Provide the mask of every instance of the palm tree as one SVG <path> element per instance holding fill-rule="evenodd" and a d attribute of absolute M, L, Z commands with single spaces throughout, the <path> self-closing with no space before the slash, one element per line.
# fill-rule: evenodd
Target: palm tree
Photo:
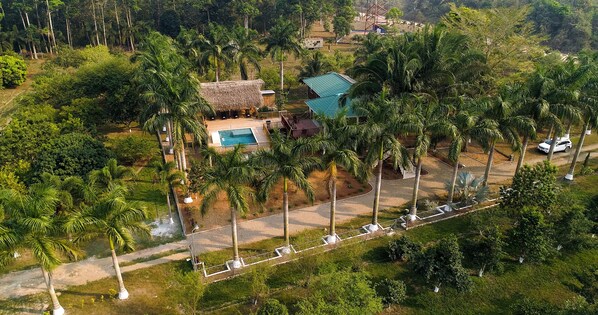
<path fill-rule="evenodd" d="M 235 48 L 233 52 L 233 57 L 234 63 L 238 65 L 240 74 L 242 80 L 249 80 L 249 75 L 248 66 L 250 65 L 259 72 L 261 71 L 260 61 L 262 60 L 262 53 L 259 47 L 255 43 L 257 35 L 257 32 L 253 30 L 246 30 L 242 28 L 236 28 L 233 33 L 233 40 Z"/>
<path fill-rule="evenodd" d="M 283 135 L 279 132 L 274 132 L 271 136 L 271 150 L 259 150 L 255 155 L 256 164 L 262 169 L 265 174 L 261 182 L 260 195 L 260 200 L 266 200 L 272 188 L 282 180 L 283 192 L 283 215 L 285 247 L 285 253 L 290 253 L 290 244 L 288 214 L 289 209 L 288 196 L 289 184 L 293 184 L 302 191 L 303 191 L 311 203 L 314 199 L 314 192 L 308 180 L 309 173 L 319 167 L 320 160 L 312 156 L 304 156 L 302 147 L 304 142 L 309 141 L 305 138 L 301 140 L 295 140 Z"/>
<path fill-rule="evenodd" d="M 131 168 L 122 165 L 118 165 L 118 163 L 116 159 L 113 158 L 108 160 L 107 164 L 103 168 L 98 170 L 94 170 L 89 173 L 89 177 L 91 181 L 95 182 L 99 188 L 103 190 L 108 188 L 112 184 L 125 185 L 125 181 L 134 177 L 135 174 Z"/>
<path fill-rule="evenodd" d="M 365 158 L 365 162 L 368 167 L 377 165 L 375 189 L 375 196 L 373 205 L 372 220 L 368 228 L 372 232 L 378 230 L 378 216 L 383 164 L 385 159 L 391 158 L 395 168 L 397 168 L 400 160 L 402 165 L 406 165 L 410 162 L 407 161 L 408 154 L 397 138 L 401 131 L 399 120 L 398 107 L 396 103 L 386 98 L 386 91 L 383 90 L 374 101 L 354 101 L 354 109 L 356 114 L 362 117 L 368 117 L 366 123 L 362 126 L 361 131 L 360 139 L 363 145 L 367 146 L 367 152 Z"/>
<path fill-rule="evenodd" d="M 331 64 L 325 58 L 324 54 L 320 51 L 315 51 L 308 54 L 303 60 L 304 65 L 300 70 L 299 78 L 303 79 L 320 75 L 330 72 L 333 68 Z"/>
<path fill-rule="evenodd" d="M 451 118 L 455 127 L 456 132 L 450 144 L 448 157 L 454 164 L 453 173 L 448 190 L 447 207 L 446 209 L 450 211 L 453 207 L 453 201 L 458 173 L 460 156 L 462 151 L 466 151 L 467 143 L 472 140 L 478 140 L 496 137 L 492 135 L 498 131 L 487 121 L 479 119 L 482 109 L 480 102 L 470 101 L 465 103 L 462 107 L 458 108 L 456 114 Z"/>
<path fill-rule="evenodd" d="M 231 37 L 229 31 L 224 27 L 220 25 L 210 23 L 201 41 L 200 59 L 204 65 L 213 65 L 215 69 L 215 81 L 219 83 L 221 70 L 223 66 L 226 66 L 231 64 L 233 60 L 233 53 L 236 48 L 235 43 Z"/>
<path fill-rule="evenodd" d="M 265 51 L 269 53 L 272 59 L 279 62 L 280 86 L 280 90 L 284 91 L 284 61 L 286 53 L 294 53 L 297 57 L 302 50 L 302 49 L 297 37 L 297 30 L 293 23 L 287 20 L 279 19 L 273 28 L 271 28 L 268 35 L 263 42 L 267 45 Z"/>
<path fill-rule="evenodd" d="M 62 225 L 62 217 L 56 214 L 56 210 L 59 203 L 59 192 L 48 184 L 34 184 L 23 194 L 14 190 L 4 190 L 0 192 L 0 265 L 10 262 L 14 253 L 20 250 L 31 250 L 33 256 L 39 265 L 43 274 L 47 289 L 52 301 L 53 315 L 64 315 L 64 309 L 60 304 L 54 288 L 52 271 L 62 263 L 62 257 L 76 258 L 80 251 L 71 243 L 65 240 Z"/>
<path fill-rule="evenodd" d="M 56 175 L 46 173 L 41 174 L 40 182 L 43 184 L 56 189 L 58 193 L 59 201 L 57 212 L 64 213 L 75 210 L 80 203 L 85 201 L 85 184 L 82 178 L 77 176 L 70 176 L 63 179 Z"/>
<path fill-rule="evenodd" d="M 150 236 L 150 229 L 143 221 L 148 218 L 145 208 L 133 202 L 127 201 L 126 198 L 128 191 L 125 187 L 115 183 L 110 183 L 106 190 L 100 194 L 97 202 L 83 208 L 80 212 L 70 215 L 65 225 L 67 232 L 72 233 L 79 233 L 78 240 L 85 239 L 95 236 L 102 236 L 107 238 L 111 251 L 113 264 L 117 278 L 119 289 L 118 299 L 127 299 L 129 294 L 124 285 L 117 256 L 116 250 L 121 249 L 126 252 L 134 250 L 135 242 L 134 233 Z"/>
<path fill-rule="evenodd" d="M 157 133 L 166 125 L 169 133 L 171 147 L 175 154 L 175 158 L 180 170 L 186 170 L 186 162 L 185 147 L 187 143 L 186 136 L 187 132 L 193 135 L 195 141 L 202 141 L 208 136 L 205 126 L 202 122 L 202 115 L 213 113 L 213 109 L 199 94 L 199 82 L 190 71 L 185 59 L 176 52 L 169 39 L 160 34 L 151 33 L 145 45 L 145 50 L 137 57 L 140 61 L 139 78 L 144 97 L 148 101 L 148 105 L 142 112 L 140 119 L 144 130 L 153 133 Z"/>
<path fill-rule="evenodd" d="M 217 199 L 220 194 L 226 194 L 231 213 L 231 222 L 233 253 L 232 267 L 237 268 L 243 267 L 238 250 L 237 225 L 237 212 L 242 213 L 246 213 L 249 209 L 249 198 L 253 196 L 254 192 L 250 185 L 254 180 L 256 172 L 253 163 L 245 157 L 243 145 L 237 145 L 231 150 L 221 154 L 213 154 L 212 159 L 213 167 L 209 167 L 202 170 L 200 174 L 193 174 L 192 180 L 197 182 L 198 191 L 203 197 L 200 208 L 202 215 L 206 213 Z"/>
<path fill-rule="evenodd" d="M 367 179 L 367 169 L 354 150 L 351 149 L 353 136 L 356 136 L 358 131 L 355 125 L 349 125 L 347 121 L 346 110 L 343 110 L 331 119 L 324 115 L 318 115 L 317 118 L 321 125 L 322 129 L 309 144 L 311 145 L 310 151 L 314 153 L 318 152 L 322 153 L 321 160 L 321 168 L 325 171 L 331 198 L 330 209 L 330 215 L 329 234 L 327 238 L 327 243 L 334 243 L 338 240 L 335 231 L 335 225 L 337 193 L 338 167 L 340 167 L 348 171 L 351 175 L 356 176 L 363 181 Z"/>
<path fill-rule="evenodd" d="M 409 219 L 412 221 L 416 220 L 418 195 L 423 159 L 427 154 L 433 139 L 447 137 L 453 139 L 457 136 L 456 126 L 448 119 L 448 107 L 440 104 L 436 100 L 426 101 L 417 99 L 412 101 L 407 99 L 404 103 L 403 116 L 401 119 L 403 124 L 402 128 L 415 136 L 415 141 L 412 156 L 415 166 L 415 178 L 412 199 L 412 203 L 409 215 Z"/>
<path fill-rule="evenodd" d="M 585 121 L 575 153 L 568 172 L 564 179 L 573 180 L 576 164 L 580 154 L 587 134 L 587 130 L 591 130 L 592 127 L 598 126 L 598 80 L 596 74 L 598 74 L 598 67 L 596 62 L 598 59 L 598 53 L 583 53 L 579 55 L 579 61 L 582 65 L 582 67 L 589 67 L 590 79 L 584 84 L 580 90 L 579 103 Z"/>
<path fill-rule="evenodd" d="M 492 167 L 495 148 L 497 142 L 503 140 L 510 144 L 514 150 L 521 150 L 521 143 L 520 134 L 533 134 L 535 129 L 534 121 L 529 117 L 519 115 L 516 111 L 516 107 L 504 97 L 499 95 L 491 99 L 484 115 L 488 120 L 488 124 L 491 128 L 495 128 L 498 132 L 490 134 L 486 137 L 480 140 L 483 149 L 488 152 L 488 159 L 485 170 L 484 177 L 484 185 L 488 184 L 489 175 Z"/>
<path fill-rule="evenodd" d="M 184 180 L 184 174 L 176 169 L 176 165 L 173 161 L 164 163 L 157 160 L 153 165 L 156 173 L 156 177 L 158 178 L 162 192 L 166 196 L 169 213 L 169 219 L 171 224 L 174 223 L 172 215 L 171 205 L 170 198 L 170 189 L 181 186 L 181 184 Z"/>

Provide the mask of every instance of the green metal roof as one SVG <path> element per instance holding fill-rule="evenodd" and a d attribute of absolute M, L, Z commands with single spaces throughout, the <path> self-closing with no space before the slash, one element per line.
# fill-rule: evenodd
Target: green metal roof
<path fill-rule="evenodd" d="M 341 94 L 307 100 L 306 103 L 312 111 L 318 115 L 323 115 L 330 118 L 334 117 L 334 116 L 343 109 L 339 105 L 339 98 L 341 97 L 342 93 Z M 347 107 L 347 117 L 356 117 L 357 115 L 355 114 L 351 105 L 351 99 L 347 99 L 345 107 Z"/>
<path fill-rule="evenodd" d="M 303 79 L 304 83 L 322 98 L 329 96 L 347 92 L 352 85 L 355 81 L 349 77 L 335 72 L 331 72 L 326 74 L 310 78 Z"/>

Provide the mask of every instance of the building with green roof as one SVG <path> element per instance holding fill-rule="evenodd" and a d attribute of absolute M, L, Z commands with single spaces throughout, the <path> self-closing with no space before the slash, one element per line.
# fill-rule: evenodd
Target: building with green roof
<path fill-rule="evenodd" d="M 347 108 L 347 117 L 357 117 L 352 108 L 350 98 L 345 98 L 343 107 L 339 101 L 349 90 L 356 81 L 345 75 L 334 72 L 330 72 L 326 74 L 310 78 L 303 79 L 302 82 L 308 86 L 308 96 L 309 100 L 305 101 L 312 113 L 329 117 L 333 117 L 346 106 Z"/>

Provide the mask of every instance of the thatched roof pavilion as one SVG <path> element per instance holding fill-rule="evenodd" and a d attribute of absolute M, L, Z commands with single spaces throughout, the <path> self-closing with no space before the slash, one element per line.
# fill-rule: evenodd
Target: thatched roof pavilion
<path fill-rule="evenodd" d="M 257 80 L 223 81 L 219 82 L 201 83 L 200 86 L 200 94 L 208 103 L 212 105 L 215 111 L 244 110 L 242 109 L 258 108 L 262 107 L 264 103 L 260 88 L 265 84 L 263 80 L 259 79 Z"/>

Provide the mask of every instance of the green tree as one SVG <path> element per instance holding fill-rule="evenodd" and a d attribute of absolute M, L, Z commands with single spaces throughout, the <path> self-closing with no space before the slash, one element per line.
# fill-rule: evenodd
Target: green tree
<path fill-rule="evenodd" d="M 403 12 L 398 8 L 396 7 L 392 7 L 394 8 L 389 9 L 385 16 L 386 20 L 390 21 L 394 24 L 398 23 L 402 16 L 403 16 Z"/>
<path fill-rule="evenodd" d="M 201 273 L 195 272 L 177 272 L 173 278 L 174 278 L 173 284 L 168 292 L 172 295 L 173 300 L 177 301 L 178 305 L 185 314 L 196 315 L 202 313 L 201 306 L 204 295 L 207 287 L 203 282 Z"/>
<path fill-rule="evenodd" d="M 357 154 L 351 147 L 352 143 L 357 135 L 358 129 L 353 125 L 349 125 L 347 121 L 346 111 L 343 110 L 334 117 L 329 118 L 324 115 L 318 115 L 317 119 L 322 126 L 321 130 L 314 139 L 313 146 L 310 151 L 315 152 L 322 151 L 320 168 L 325 171 L 326 177 L 331 198 L 330 209 L 330 218 L 328 242 L 332 243 L 336 242 L 336 219 L 337 185 L 339 168 L 344 169 L 352 175 L 357 176 L 360 181 L 366 181 L 368 170 L 359 158 Z"/>
<path fill-rule="evenodd" d="M 399 122 L 398 104 L 388 100 L 384 91 L 373 101 L 366 101 L 356 102 L 354 109 L 359 116 L 368 117 L 366 123 L 362 126 L 360 138 L 361 143 L 367 147 L 367 153 L 365 159 L 366 165 L 372 167 L 376 164 L 377 171 L 375 171 L 376 179 L 374 190 L 374 199 L 372 217 L 371 223 L 369 227 L 372 232 L 378 229 L 378 217 L 380 193 L 381 189 L 383 164 L 386 159 L 390 158 L 395 169 L 399 166 L 399 161 L 401 165 L 408 165 L 408 153 L 396 137 L 401 131 L 401 126 Z"/>
<path fill-rule="evenodd" d="M 214 154 L 211 159 L 213 167 L 205 168 L 197 173 L 190 173 L 191 180 L 198 183 L 198 191 L 203 197 L 200 208 L 201 213 L 205 215 L 221 193 L 225 193 L 230 209 L 233 252 L 233 268 L 240 268 L 242 265 L 238 250 L 237 227 L 237 212 L 242 213 L 246 213 L 249 209 L 249 199 L 254 194 L 250 184 L 254 181 L 256 171 L 251 161 L 244 157 L 242 145 L 237 145 L 231 150 L 221 154 Z"/>
<path fill-rule="evenodd" d="M 259 309 L 257 313 L 257 315 L 289 315 L 288 310 L 286 306 L 275 299 L 268 299 Z"/>
<path fill-rule="evenodd" d="M 478 276 L 481 278 L 486 270 L 501 272 L 503 268 L 503 265 L 501 261 L 505 256 L 504 248 L 506 247 L 503 234 L 496 225 L 493 227 L 485 228 L 477 235 L 472 239 L 468 247 L 468 250 L 472 257 L 473 262 L 479 269 Z"/>
<path fill-rule="evenodd" d="M 332 64 L 327 60 L 324 54 L 320 51 L 316 50 L 308 54 L 303 58 L 303 62 L 304 66 L 300 68 L 299 78 L 303 79 L 320 75 L 327 73 L 333 70 Z"/>
<path fill-rule="evenodd" d="M 50 141 L 43 146 L 41 152 L 34 161 L 32 167 L 33 175 L 38 176 L 45 172 L 63 177 L 74 175 L 84 177 L 91 171 L 95 169 L 99 169 L 106 165 L 109 158 L 109 153 L 101 141 L 97 140 L 86 134 L 74 133 L 70 133 L 50 140 Z"/>
<path fill-rule="evenodd" d="M 387 252 L 389 257 L 392 261 L 408 261 L 416 257 L 421 254 L 422 249 L 420 244 L 414 242 L 403 234 L 400 238 L 389 241 Z"/>
<path fill-rule="evenodd" d="M 213 24 L 209 24 L 208 28 L 203 37 L 200 45 L 201 49 L 200 54 L 200 59 L 205 66 L 213 65 L 215 72 L 215 77 L 216 83 L 220 81 L 221 70 L 233 63 L 233 56 L 236 48 L 235 43 L 232 39 L 230 31 L 221 25 Z"/>
<path fill-rule="evenodd" d="M 592 242 L 590 233 L 594 224 L 585 214 L 586 209 L 583 207 L 578 205 L 574 205 L 569 209 L 560 214 L 560 218 L 554 222 L 553 227 L 554 231 L 553 233 L 554 241 L 557 245 L 557 249 L 564 247 L 565 249 L 578 250 L 588 247 Z"/>
<path fill-rule="evenodd" d="M 78 239 L 86 239 L 95 236 L 99 236 L 104 237 L 108 240 L 112 256 L 113 267 L 114 266 L 119 288 L 118 299 L 127 299 L 129 294 L 124 285 L 117 256 L 117 249 L 121 249 L 126 252 L 134 250 L 135 242 L 134 234 L 138 234 L 146 236 L 150 236 L 150 228 L 143 222 L 148 218 L 147 213 L 145 208 L 134 202 L 128 201 L 126 198 L 128 191 L 125 187 L 115 183 L 110 183 L 106 190 L 100 194 L 97 201 L 88 206 L 84 207 L 81 211 L 70 215 L 66 224 L 66 231 L 70 233 L 78 233 Z"/>
<path fill-rule="evenodd" d="M 288 216 L 289 206 L 288 198 L 289 184 L 293 184 L 304 193 L 309 201 L 313 203 L 314 197 L 313 189 L 307 178 L 311 172 L 319 167 L 321 162 L 318 158 L 311 156 L 305 156 L 303 153 L 301 140 L 294 140 L 278 132 L 276 132 L 271 135 L 271 150 L 259 150 L 255 155 L 256 164 L 264 171 L 264 177 L 261 181 L 260 192 L 260 199 L 266 200 L 272 189 L 282 181 L 283 191 L 283 217 L 285 246 L 290 252 L 290 241 Z"/>
<path fill-rule="evenodd" d="M 510 232 L 509 241 L 510 245 L 519 257 L 520 264 L 526 259 L 535 262 L 545 261 L 550 252 L 550 243 L 548 235 L 550 226 L 545 221 L 544 216 L 541 212 L 534 208 L 528 207 L 524 207 L 519 210 L 514 227 Z"/>
<path fill-rule="evenodd" d="M 279 62 L 280 91 L 284 91 L 284 66 L 285 54 L 292 53 L 298 56 L 302 50 L 297 37 L 297 30 L 291 22 L 281 19 L 277 21 L 275 26 L 270 29 L 269 34 L 264 40 L 264 44 L 266 45 L 265 51 L 271 56 L 272 60 Z"/>
<path fill-rule="evenodd" d="M 74 258 L 78 257 L 79 251 L 72 243 L 65 240 L 61 217 L 56 215 L 56 208 L 59 202 L 58 191 L 50 186 L 39 184 L 34 184 L 24 193 L 12 190 L 3 190 L 0 194 L 0 265 L 10 262 L 15 252 L 26 249 L 31 251 L 42 272 L 48 292 L 52 301 L 53 314 L 64 314 L 64 310 L 60 304 L 53 285 L 54 281 L 52 271 L 61 264 L 65 257 Z"/>
<path fill-rule="evenodd" d="M 405 284 L 403 281 L 386 278 L 380 282 L 376 284 L 376 289 L 378 296 L 382 297 L 382 302 L 386 305 L 397 304 L 401 303 L 406 297 L 406 291 L 407 289 Z"/>
<path fill-rule="evenodd" d="M 302 315 L 352 314 L 361 314 L 365 315 L 374 314 L 379 314 L 382 310 L 382 302 L 380 298 L 376 296 L 376 292 L 363 272 L 336 271 L 323 275 L 309 285 L 310 294 L 306 299 L 302 300 L 298 303 L 298 310 L 297 314 Z"/>
<path fill-rule="evenodd" d="M 122 165 L 118 165 L 117 160 L 112 158 L 108 160 L 108 161 L 104 167 L 98 170 L 94 170 L 89 173 L 88 177 L 102 190 L 106 190 L 112 185 L 126 186 L 125 181 L 134 177 L 136 175 L 131 168 Z"/>
<path fill-rule="evenodd" d="M 249 64 L 258 72 L 261 71 L 260 61 L 263 59 L 261 49 L 256 44 L 257 32 L 250 30 L 244 30 L 240 28 L 236 28 L 233 32 L 233 37 L 235 48 L 233 55 L 234 62 L 239 66 L 240 75 L 242 80 L 249 80 Z"/>
<path fill-rule="evenodd" d="M 27 70 L 27 66 L 24 60 L 20 57 L 15 56 L 11 55 L 4 55 L 0 57 L 0 87 L 14 88 L 20 85 L 25 82 Z"/>
<path fill-rule="evenodd" d="M 546 211 L 553 209 L 559 194 L 559 189 L 556 181 L 557 167 L 546 161 L 532 166 L 526 165 L 514 176 L 510 187 L 501 187 L 500 191 L 501 197 L 501 207 L 509 209 L 516 210 L 526 207 L 537 207 Z"/>
<path fill-rule="evenodd" d="M 463 254 L 461 253 L 457 239 L 454 235 L 442 239 L 419 255 L 414 262 L 415 271 L 423 276 L 428 283 L 434 285 L 434 292 L 438 292 L 441 285 L 446 285 L 457 288 L 460 291 L 465 291 L 469 289 L 472 284 L 467 272 L 462 265 Z"/>
<path fill-rule="evenodd" d="M 169 213 L 170 224 L 174 224 L 172 213 L 171 201 L 170 198 L 171 188 L 180 187 L 183 180 L 184 182 L 184 174 L 176 169 L 176 164 L 172 161 L 164 163 L 160 161 L 156 161 L 153 165 L 156 177 L 157 177 L 160 185 L 161 192 L 166 196 Z"/>

